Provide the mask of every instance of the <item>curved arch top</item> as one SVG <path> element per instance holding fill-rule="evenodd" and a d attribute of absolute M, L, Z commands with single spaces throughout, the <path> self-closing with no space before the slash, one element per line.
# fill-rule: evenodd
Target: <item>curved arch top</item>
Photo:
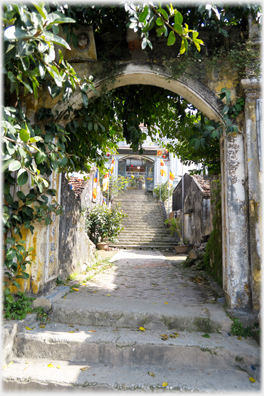
<path fill-rule="evenodd" d="M 123 154 L 125 155 L 120 155 L 119 160 L 122 160 L 132 158 L 133 156 L 137 156 L 145 159 L 151 162 L 155 162 L 155 160 L 147 155 L 141 154 L 143 155 L 137 154 Z"/>
<path fill-rule="evenodd" d="M 213 92 L 200 82 L 188 75 L 184 74 L 177 79 L 173 79 L 170 70 L 163 66 L 159 66 L 156 64 L 129 62 L 129 63 L 120 62 L 114 76 L 105 75 L 96 79 L 94 85 L 99 96 L 103 88 L 107 87 L 107 91 L 123 86 L 135 84 L 151 85 L 167 89 L 181 96 L 191 103 L 209 119 L 213 119 L 217 121 L 222 121 L 221 110 L 223 105 L 219 98 Z M 75 110 L 82 106 L 82 99 L 80 91 L 75 93 L 69 102 L 64 103 L 61 101 L 54 107 L 53 112 L 57 111 L 63 114 L 69 104 Z M 89 98 L 96 96 L 95 92 L 91 90 L 87 93 Z"/>

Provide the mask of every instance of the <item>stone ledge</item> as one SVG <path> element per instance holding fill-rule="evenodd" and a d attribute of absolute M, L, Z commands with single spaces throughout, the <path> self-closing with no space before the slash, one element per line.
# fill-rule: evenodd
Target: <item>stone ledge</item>
<path fill-rule="evenodd" d="M 241 80 L 241 84 L 244 90 L 245 89 L 250 89 L 254 90 L 255 89 L 259 90 L 261 89 L 262 81 L 255 78 L 251 78 L 253 79 L 243 79 Z"/>
<path fill-rule="evenodd" d="M 39 304 L 34 306 L 44 306 L 40 304 L 44 304 L 46 302 L 47 307 L 49 304 L 51 309 L 51 305 L 67 293 L 69 292 L 70 288 L 69 286 L 57 286 L 54 290 L 49 293 L 38 298 L 34 301 L 35 304 Z"/>

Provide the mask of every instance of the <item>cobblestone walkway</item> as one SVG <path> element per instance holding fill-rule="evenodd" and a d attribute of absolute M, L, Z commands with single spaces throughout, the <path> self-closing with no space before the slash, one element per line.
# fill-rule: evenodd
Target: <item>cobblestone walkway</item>
<path fill-rule="evenodd" d="M 173 260 L 168 259 L 158 251 L 125 250 L 121 250 L 110 260 L 116 264 L 103 273 L 96 275 L 92 281 L 88 281 L 82 291 L 88 293 L 96 293 L 96 296 L 101 296 L 109 294 L 113 297 L 150 300 L 154 304 L 159 301 L 163 300 L 168 303 L 177 302 L 181 302 L 192 305 L 204 303 L 215 303 L 216 294 L 202 277 L 199 277 L 198 271 L 193 271 L 189 268 L 183 268 L 181 265 L 186 256 L 176 256 L 172 252 L 171 257 Z"/>

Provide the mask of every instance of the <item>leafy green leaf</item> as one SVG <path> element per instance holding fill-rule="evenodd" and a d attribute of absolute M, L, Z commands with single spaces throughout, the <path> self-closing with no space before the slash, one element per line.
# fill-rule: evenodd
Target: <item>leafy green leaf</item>
<path fill-rule="evenodd" d="M 24 193 L 22 191 L 18 191 L 17 194 L 18 198 L 22 200 L 24 203 L 26 201 L 26 197 Z"/>
<path fill-rule="evenodd" d="M 49 42 L 49 41 L 62 46 L 69 50 L 71 50 L 71 48 L 67 42 L 62 38 L 58 36 L 53 34 L 50 32 L 45 31 L 43 34 L 43 39 Z"/>
<path fill-rule="evenodd" d="M 147 4 L 144 8 L 143 12 L 139 15 L 139 22 L 144 22 L 144 21 L 146 18 L 148 14 L 148 8 Z"/>
<path fill-rule="evenodd" d="M 183 21 L 183 17 L 181 13 L 178 11 L 175 13 L 174 20 L 175 24 L 179 24 L 181 25 Z"/>
<path fill-rule="evenodd" d="M 176 40 L 175 35 L 173 31 L 171 31 L 168 38 L 167 45 L 170 46 L 174 44 Z"/>
<path fill-rule="evenodd" d="M 164 20 L 168 20 L 169 19 L 168 15 L 166 11 L 160 8 L 159 7 L 158 12 L 166 19 Z"/>
<path fill-rule="evenodd" d="M 4 162 L 2 168 L 2 172 L 3 172 L 9 167 L 10 163 L 14 161 L 13 158 L 10 159 Z"/>
<path fill-rule="evenodd" d="M 81 93 L 84 107 L 87 108 L 89 103 L 89 100 L 87 94 L 82 91 Z"/>
<path fill-rule="evenodd" d="M 6 244 L 10 244 L 14 245 L 15 243 L 15 238 L 9 237 L 11 238 L 7 238 L 5 242 Z"/>
<path fill-rule="evenodd" d="M 47 158 L 47 156 L 43 151 L 39 151 L 39 153 L 38 151 L 35 157 L 36 164 L 40 164 L 44 162 Z"/>
<path fill-rule="evenodd" d="M 199 149 L 200 145 L 200 141 L 201 140 L 197 139 L 194 144 L 194 149 L 197 150 Z"/>
<path fill-rule="evenodd" d="M 71 23 L 75 23 L 77 22 L 73 19 L 68 17 L 66 17 L 62 14 L 58 12 L 56 12 L 48 14 L 47 19 L 46 17 L 47 26 L 50 26 L 54 24 Z"/>
<path fill-rule="evenodd" d="M 163 26 L 164 22 L 164 20 L 163 19 L 159 17 L 158 19 L 157 17 L 156 24 L 156 25 L 161 26 Z"/>
<path fill-rule="evenodd" d="M 187 40 L 184 38 L 183 37 L 181 44 L 180 50 L 180 54 L 181 54 L 185 53 L 186 49 L 186 44 Z M 187 44 L 188 46 L 188 43 Z"/>
<path fill-rule="evenodd" d="M 15 26 L 11 26 L 7 28 L 4 33 L 4 40 L 7 41 L 15 40 L 19 39 L 23 39 L 31 37 L 31 35 L 26 31 L 21 29 L 21 28 Z"/>
<path fill-rule="evenodd" d="M 12 171 L 16 171 L 21 168 L 21 163 L 19 161 L 15 160 L 13 160 L 9 165 L 8 169 L 10 170 L 8 171 L 14 172 Z"/>
<path fill-rule="evenodd" d="M 33 2 L 33 4 L 37 10 L 44 19 L 45 21 L 47 16 L 47 11 L 45 10 L 44 3 L 37 3 Z"/>
<path fill-rule="evenodd" d="M 30 133 L 29 130 L 25 129 L 21 129 L 19 135 L 20 135 L 20 139 L 25 142 L 27 142 L 30 137 Z"/>
<path fill-rule="evenodd" d="M 214 127 L 210 125 L 207 125 L 203 128 L 209 131 L 213 131 L 215 128 Z"/>
<path fill-rule="evenodd" d="M 20 169 L 17 176 L 17 182 L 19 186 L 21 186 L 27 183 L 28 179 L 28 174 L 26 170 L 24 169 Z"/>
<path fill-rule="evenodd" d="M 10 248 L 7 253 L 6 256 L 7 260 L 13 260 L 16 256 L 16 250 L 14 248 Z"/>
<path fill-rule="evenodd" d="M 161 35 L 164 34 L 166 30 L 164 26 L 162 26 L 158 28 L 157 27 L 156 32 L 158 37 L 159 37 L 163 36 Z"/>
<path fill-rule="evenodd" d="M 14 298 L 13 295 L 9 295 L 5 297 L 6 299 L 9 303 L 13 303 L 14 302 Z"/>
<path fill-rule="evenodd" d="M 181 25 L 177 23 L 177 24 L 174 25 L 174 28 L 177 33 L 181 35 L 183 34 L 183 30 Z"/>

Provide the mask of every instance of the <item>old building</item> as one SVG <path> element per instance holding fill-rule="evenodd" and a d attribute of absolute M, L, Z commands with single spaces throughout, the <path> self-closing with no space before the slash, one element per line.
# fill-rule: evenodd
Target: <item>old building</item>
<path fill-rule="evenodd" d="M 152 191 L 156 187 L 168 181 L 169 179 L 169 172 L 171 171 L 175 177 L 173 183 L 174 188 L 179 182 L 183 173 L 188 172 L 188 170 L 199 167 L 193 165 L 189 166 L 183 165 L 178 157 L 164 149 L 160 146 L 153 142 L 148 135 L 142 146 L 143 150 L 143 154 L 141 155 L 137 152 L 133 152 L 129 145 L 125 140 L 118 143 L 118 150 L 116 156 L 109 156 L 108 166 L 110 168 L 113 157 L 115 158 L 115 165 L 113 173 L 114 176 L 122 176 L 130 178 L 132 176 L 141 180 L 142 182 L 142 188 L 148 191 Z M 164 164 L 164 174 L 161 176 L 161 159 Z M 146 128 L 141 124 L 141 128 L 143 132 L 148 133 Z M 166 143 L 170 140 L 164 138 L 162 142 Z"/>
<path fill-rule="evenodd" d="M 210 186 L 208 178 L 209 177 L 197 175 L 190 175 L 185 172 L 183 183 L 180 181 L 174 190 L 173 194 L 172 207 L 173 211 L 176 216 L 182 216 L 182 208 L 184 213 L 184 238 L 187 238 L 190 244 L 199 243 L 210 234 L 212 227 L 210 212 Z M 184 197 L 183 202 L 183 206 L 182 203 L 182 197 Z"/>

